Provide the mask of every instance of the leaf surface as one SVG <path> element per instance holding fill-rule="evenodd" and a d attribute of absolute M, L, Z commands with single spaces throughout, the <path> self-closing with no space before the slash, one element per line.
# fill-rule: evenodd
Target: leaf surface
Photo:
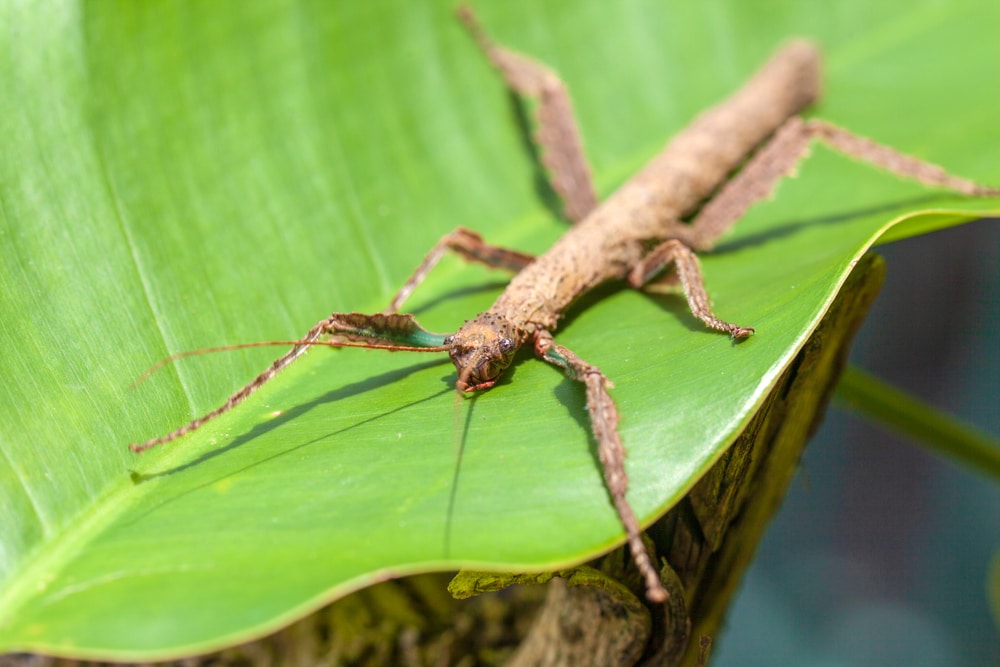
<path fill-rule="evenodd" d="M 0 163 L 0 402 L 0 647 L 77 656 L 152 659 L 203 651 L 269 631 L 338 596 L 387 576 L 458 567 L 546 570 L 590 558 L 623 540 L 595 458 L 581 388 L 526 355 L 497 387 L 471 400 L 455 399 L 453 369 L 444 356 L 316 349 L 235 411 L 188 438 L 137 458 L 125 446 L 171 429 L 216 406 L 280 352 L 249 350 L 185 360 L 130 389 L 146 367 L 173 352 L 221 344 L 296 337 L 331 311 L 379 311 L 438 237 L 462 223 L 494 243 L 540 253 L 566 229 L 536 193 L 531 158 L 504 90 L 442 2 L 79 3 L 52 0 L 1 6 L 0 132 L 6 143 Z M 983 182 L 1000 183 L 997 161 L 1000 55 L 993 46 L 1000 7 L 986 2 L 811 4 L 628 2 L 613 10 L 600 2 L 477 3 L 483 22 L 497 38 L 552 65 L 570 85 L 600 188 L 606 193 L 628 177 L 701 109 L 731 92 L 783 39 L 800 34 L 818 39 L 827 58 L 828 89 L 814 114 Z M 681 497 L 733 439 L 832 302 L 850 267 L 872 243 L 967 222 L 1000 206 L 933 193 L 819 148 L 772 201 L 756 207 L 702 266 L 719 315 L 758 330 L 740 346 L 701 328 L 678 298 L 649 296 L 612 287 L 579 304 L 556 338 L 611 376 L 629 457 L 630 501 L 648 522 Z M 428 329 L 447 332 L 491 303 L 505 276 L 449 259 L 424 284 L 410 304 Z"/>

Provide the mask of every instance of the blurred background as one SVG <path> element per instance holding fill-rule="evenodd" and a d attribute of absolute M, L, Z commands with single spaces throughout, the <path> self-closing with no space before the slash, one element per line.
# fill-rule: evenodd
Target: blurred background
<path fill-rule="evenodd" d="M 1000 485 L 882 429 L 837 406 L 835 399 L 817 436 L 810 443 L 781 510 L 769 528 L 728 617 L 727 628 L 716 644 L 714 665 L 729 667 L 804 665 L 830 667 L 906 666 L 994 667 L 1000 664 L 1000 632 L 990 610 L 987 588 L 990 563 L 1000 549 Z M 889 263 L 886 283 L 856 340 L 851 359 L 855 364 L 997 437 L 1000 431 L 1000 220 L 988 220 L 877 248 Z"/>

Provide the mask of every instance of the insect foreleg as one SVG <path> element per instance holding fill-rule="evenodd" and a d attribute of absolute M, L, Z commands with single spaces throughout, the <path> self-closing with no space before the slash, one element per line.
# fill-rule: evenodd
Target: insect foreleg
<path fill-rule="evenodd" d="M 427 255 L 411 276 L 394 297 L 384 313 L 396 313 L 405 301 L 426 277 L 447 251 L 455 252 L 468 261 L 479 263 L 491 268 L 503 269 L 516 273 L 533 261 L 535 256 L 504 248 L 487 244 L 478 233 L 458 226 L 456 229 L 442 237 Z"/>
<path fill-rule="evenodd" d="M 660 603 L 668 598 L 667 593 L 642 541 L 641 530 L 636 516 L 626 498 L 628 480 L 624 467 L 625 450 L 618 432 L 618 411 L 608 391 L 611 383 L 596 366 L 591 365 L 563 346 L 556 344 L 548 331 L 538 331 L 535 335 L 535 351 L 544 360 L 564 369 L 568 377 L 584 384 L 586 388 L 587 407 L 609 494 L 626 532 L 627 541 L 636 565 L 645 580 L 648 600 Z"/>
<path fill-rule="evenodd" d="M 699 250 L 710 249 L 716 240 L 741 218 L 754 203 L 769 196 L 780 179 L 792 172 L 796 164 L 806 156 L 810 142 L 815 139 L 822 141 L 832 148 L 853 158 L 870 163 L 901 177 L 915 180 L 927 186 L 943 188 L 968 196 L 1000 196 L 1000 188 L 992 188 L 955 176 L 938 166 L 899 152 L 824 121 L 792 117 L 781 126 L 774 135 L 718 193 L 714 198 L 705 205 L 690 225 L 690 236 L 685 238 L 691 246 Z"/>
<path fill-rule="evenodd" d="M 445 351 L 444 336 L 425 331 L 411 315 L 391 314 L 335 313 L 317 323 L 283 355 L 278 358 L 249 383 L 231 395 L 221 406 L 166 435 L 129 446 L 133 451 L 139 453 L 152 447 L 172 441 L 196 430 L 208 422 L 236 407 L 285 368 L 301 356 L 313 345 L 356 346 L 390 350 L 423 351 Z M 333 336 L 338 340 L 333 342 L 320 339 L 329 336 Z"/>
<path fill-rule="evenodd" d="M 597 206 L 597 198 L 568 92 L 564 84 L 554 72 L 535 60 L 496 44 L 483 30 L 469 6 L 461 6 L 458 15 L 491 63 L 500 73 L 513 92 L 538 99 L 537 118 L 538 127 L 535 138 L 542 150 L 541 162 L 548 169 L 552 188 L 563 199 L 565 216 L 575 222 L 582 220 Z"/>
<path fill-rule="evenodd" d="M 691 312 L 711 328 L 728 333 L 735 339 L 744 338 L 753 333 L 753 328 L 743 327 L 726 322 L 716 317 L 711 310 L 710 301 L 705 290 L 697 256 L 693 251 L 678 240 L 669 240 L 654 249 L 631 271 L 628 280 L 633 287 L 640 288 L 652 279 L 669 264 L 673 264 L 678 279 L 682 287 Z"/>

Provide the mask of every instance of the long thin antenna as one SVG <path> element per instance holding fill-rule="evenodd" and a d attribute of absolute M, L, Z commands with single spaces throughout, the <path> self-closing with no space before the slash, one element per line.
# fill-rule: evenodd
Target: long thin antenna
<path fill-rule="evenodd" d="M 280 357 L 249 383 L 234 393 L 219 407 L 167 434 L 141 443 L 132 443 L 128 447 L 138 454 L 155 446 L 173 441 L 196 430 L 208 422 L 236 407 L 303 354 L 311 347 L 317 345 L 332 347 L 359 347 L 400 351 L 441 352 L 449 349 L 447 345 L 425 346 L 401 345 L 386 341 L 365 342 L 361 341 L 317 340 L 322 335 L 348 335 L 343 331 L 338 332 L 335 328 L 338 314 L 334 314 L 330 318 L 320 321 L 299 341 L 274 341 L 238 344 L 178 353 L 153 365 L 134 385 L 138 383 L 166 364 L 180 358 L 211 352 L 274 345 L 292 345 L 292 349 Z M 409 316 L 373 316 L 380 321 L 401 320 L 406 324 L 413 323 Z"/>

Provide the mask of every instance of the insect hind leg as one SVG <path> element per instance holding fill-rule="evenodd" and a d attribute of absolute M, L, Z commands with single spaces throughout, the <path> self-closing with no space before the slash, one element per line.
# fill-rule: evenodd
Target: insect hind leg
<path fill-rule="evenodd" d="M 806 120 L 793 116 L 781 126 L 768 142 L 764 144 L 734 177 L 705 205 L 692 222 L 684 240 L 696 250 L 709 250 L 718 238 L 740 219 L 753 204 L 769 196 L 779 181 L 794 171 L 794 167 L 807 155 L 811 141 L 818 140 L 848 156 L 871 164 L 903 178 L 914 180 L 927 186 L 947 189 L 967 196 L 984 197 L 1000 197 L 1000 188 L 989 187 L 951 174 L 939 166 L 900 152 L 822 120 Z"/>

